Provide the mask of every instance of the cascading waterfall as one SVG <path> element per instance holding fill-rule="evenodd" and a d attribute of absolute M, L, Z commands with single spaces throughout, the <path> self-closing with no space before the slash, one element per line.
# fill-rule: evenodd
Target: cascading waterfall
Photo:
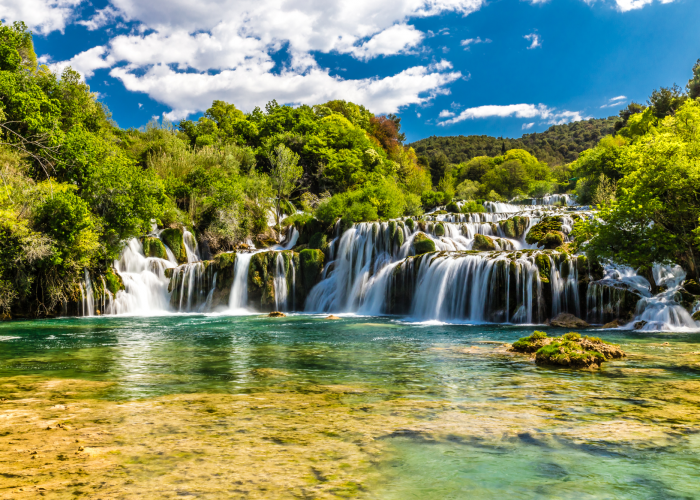
<path fill-rule="evenodd" d="M 146 257 L 143 250 L 143 244 L 136 238 L 129 240 L 119 259 L 114 264 L 115 269 L 120 275 L 124 282 L 125 290 L 117 293 L 112 305 L 111 314 L 140 314 L 149 315 L 166 313 L 169 309 L 169 295 L 168 288 L 170 280 L 165 274 L 166 269 L 178 267 L 172 252 L 168 252 L 169 260 L 152 257 Z"/>
<path fill-rule="evenodd" d="M 689 312 L 676 301 L 676 295 L 686 275 L 680 266 L 657 265 L 653 266 L 653 277 L 658 286 L 668 288 L 657 295 L 642 298 L 637 304 L 636 316 L 633 323 L 644 323 L 634 328 L 642 330 L 653 330 L 672 331 L 695 330 L 700 324 L 693 320 Z"/>
<path fill-rule="evenodd" d="M 78 285 L 81 293 L 81 316 L 95 316 L 94 297 L 94 293 L 91 280 L 90 275 L 87 269 L 84 270 L 84 281 Z"/>
<path fill-rule="evenodd" d="M 275 293 L 275 309 L 278 311 L 287 311 L 288 288 L 285 265 L 285 260 L 282 253 L 278 253 L 276 257 L 275 277 L 273 282 Z"/>

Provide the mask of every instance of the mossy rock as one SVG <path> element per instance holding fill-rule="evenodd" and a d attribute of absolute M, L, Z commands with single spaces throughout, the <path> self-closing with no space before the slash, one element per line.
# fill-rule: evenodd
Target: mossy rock
<path fill-rule="evenodd" d="M 122 277 L 111 267 L 107 269 L 104 275 L 106 288 L 115 296 L 119 290 L 125 290 L 125 286 Z"/>
<path fill-rule="evenodd" d="M 554 249 L 562 245 L 564 241 L 564 236 L 562 230 L 562 217 L 545 217 L 537 224 L 530 229 L 526 236 L 526 242 L 529 244 L 536 244 L 539 248 Z"/>
<path fill-rule="evenodd" d="M 183 230 L 180 228 L 167 228 L 160 233 L 160 238 L 165 245 L 172 251 L 175 258 L 179 264 L 187 263 L 187 254 L 183 236 Z"/>
<path fill-rule="evenodd" d="M 162 241 L 158 238 L 148 236 L 143 239 L 143 246 L 144 254 L 148 257 L 153 257 L 167 260 L 167 254 L 166 249 Z"/>
<path fill-rule="evenodd" d="M 472 248 L 473 250 L 486 251 L 492 251 L 496 249 L 494 241 L 491 237 L 479 234 L 475 234 L 474 241 Z"/>
<path fill-rule="evenodd" d="M 404 233 L 402 229 L 403 228 L 397 227 L 397 229 L 394 235 L 393 241 L 395 246 L 399 248 L 403 245 L 404 241 Z"/>
<path fill-rule="evenodd" d="M 413 242 L 413 248 L 416 255 L 424 254 L 425 253 L 434 252 L 436 249 L 434 241 L 429 238 L 426 234 L 420 232 L 415 235 Z"/>
<path fill-rule="evenodd" d="M 414 230 L 415 224 L 414 220 L 409 218 L 410 219 L 406 219 L 405 223 L 406 227 L 407 227 L 412 231 Z"/>
<path fill-rule="evenodd" d="M 439 224 L 436 224 L 434 229 L 434 233 L 437 237 L 441 237 L 445 235 L 445 228 L 443 224 L 441 223 L 437 223 Z"/>
<path fill-rule="evenodd" d="M 503 231 L 506 237 L 511 238 L 516 238 L 515 225 L 514 221 L 511 218 L 506 220 L 500 221 L 499 225 Z"/>
<path fill-rule="evenodd" d="M 695 311 L 697 312 L 693 313 L 692 318 L 694 321 L 700 321 L 700 311 Z"/>
<path fill-rule="evenodd" d="M 308 249 L 324 249 L 327 244 L 327 236 L 320 232 L 316 232 L 318 233 L 313 234 L 308 243 Z"/>
<path fill-rule="evenodd" d="M 575 332 L 569 332 L 561 337 L 549 338 L 545 332 L 535 331 L 531 336 L 522 338 L 515 342 L 509 350 L 515 352 L 529 354 L 535 352 L 535 361 L 538 365 L 561 366 L 572 368 L 586 369 L 599 368 L 602 363 L 610 359 L 618 359 L 624 357 L 625 353 L 616 345 L 605 342 L 598 338 L 583 336 Z"/>
<path fill-rule="evenodd" d="M 449 202 L 446 207 L 446 211 L 450 213 L 461 213 L 461 210 L 459 206 L 454 202 Z"/>
<path fill-rule="evenodd" d="M 549 256 L 546 254 L 540 253 L 535 256 L 535 263 L 538 268 L 538 270 L 541 282 L 545 283 L 549 283 L 551 274 L 551 262 Z"/>
<path fill-rule="evenodd" d="M 299 261 L 301 273 L 301 282 L 303 287 L 304 295 L 307 296 L 310 291 L 317 282 L 320 277 L 323 268 L 325 256 L 321 250 L 317 249 L 304 249 L 299 254 Z"/>
<path fill-rule="evenodd" d="M 518 341 L 514 342 L 509 350 L 513 352 L 526 353 L 533 353 L 552 341 L 545 332 L 535 331 L 530 336 L 521 338 Z"/>

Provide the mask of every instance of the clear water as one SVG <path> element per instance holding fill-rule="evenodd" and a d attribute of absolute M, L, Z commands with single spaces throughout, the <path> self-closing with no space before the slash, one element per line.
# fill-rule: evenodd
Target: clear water
<path fill-rule="evenodd" d="M 383 453 L 370 465 L 364 488 L 355 496 L 388 499 L 439 498 L 605 498 L 636 499 L 699 498 L 700 482 L 700 334 L 611 331 L 587 332 L 621 345 L 629 355 L 624 361 L 607 363 L 599 373 L 540 368 L 525 357 L 507 353 L 500 342 L 511 342 L 535 329 L 521 326 L 413 324 L 396 317 L 347 317 L 331 322 L 321 316 L 295 315 L 280 319 L 255 316 L 174 315 L 154 318 L 132 317 L 75 318 L 0 324 L 0 381 L 19 376 L 117 382 L 94 396 L 106 401 L 146 400 L 169 395 L 209 393 L 246 394 L 292 391 L 301 395 L 319 386 L 361 387 L 363 391 L 338 396 L 342 404 L 379 412 L 373 405 L 396 400 L 440 403 L 434 409 L 422 412 L 417 425 L 405 431 L 392 429 L 378 439 Z M 277 370 L 278 377 L 255 377 L 256 369 Z"/>

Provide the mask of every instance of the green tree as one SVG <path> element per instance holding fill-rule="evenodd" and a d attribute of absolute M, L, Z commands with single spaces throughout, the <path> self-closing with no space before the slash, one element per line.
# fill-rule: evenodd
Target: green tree
<path fill-rule="evenodd" d="M 299 156 L 282 144 L 279 144 L 268 157 L 272 167 L 269 173 L 273 188 L 276 194 L 275 205 L 276 222 L 279 227 L 281 212 L 281 204 L 282 200 L 287 201 L 293 192 L 299 188 L 299 181 L 303 173 L 303 168 L 298 165 Z"/>

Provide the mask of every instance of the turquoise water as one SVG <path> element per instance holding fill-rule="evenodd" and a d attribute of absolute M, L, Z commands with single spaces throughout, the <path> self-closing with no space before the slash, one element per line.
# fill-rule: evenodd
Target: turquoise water
<path fill-rule="evenodd" d="M 371 468 L 377 475 L 359 496 L 390 499 L 435 498 L 700 498 L 700 355 L 700 334 L 599 331 L 594 334 L 621 346 L 630 356 L 623 361 L 607 363 L 598 373 L 536 367 L 527 357 L 506 353 L 502 343 L 530 334 L 534 328 L 521 326 L 414 324 L 395 318 L 351 317 L 333 321 L 303 314 L 284 318 L 177 315 L 152 318 L 77 318 L 0 324 L 0 379 L 26 375 L 49 379 L 65 378 L 117 382 L 95 395 L 101 399 L 119 401 L 192 393 L 313 392 L 316 386 L 341 385 L 363 389 L 342 396 L 344 404 L 357 405 L 402 399 L 445 404 L 422 417 L 419 430 L 393 431 L 380 438 L 386 450 Z M 275 370 L 276 377 L 256 376 L 256 370 Z M 549 328 L 550 335 L 564 332 Z"/>

